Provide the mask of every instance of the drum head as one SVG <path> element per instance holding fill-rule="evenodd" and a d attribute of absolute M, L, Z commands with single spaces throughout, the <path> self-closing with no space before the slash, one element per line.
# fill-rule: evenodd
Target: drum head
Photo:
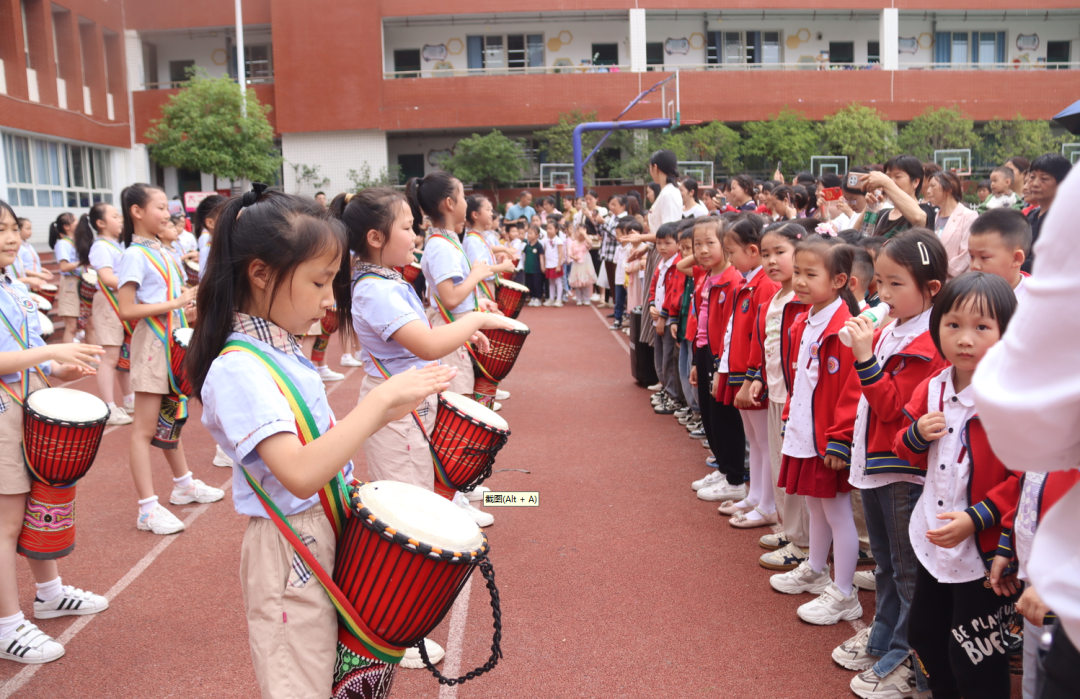
<path fill-rule="evenodd" d="M 53 334 L 55 329 L 51 320 L 42 312 L 38 310 L 38 319 L 41 330 L 40 333 L 43 339 L 47 338 Z"/>
<path fill-rule="evenodd" d="M 195 272 L 200 272 L 200 262 L 192 260 L 187 260 L 185 263 L 188 268 Z"/>
<path fill-rule="evenodd" d="M 469 417 L 498 430 L 505 431 L 509 430 L 508 423 L 496 413 L 474 400 L 454 392 L 444 391 L 440 395 L 452 406 Z"/>
<path fill-rule="evenodd" d="M 189 327 L 190 328 L 179 328 L 173 331 L 173 339 L 184 348 L 188 348 L 190 345 L 191 339 L 193 335 L 194 329 Z"/>
<path fill-rule="evenodd" d="M 54 292 L 58 291 L 58 287 L 56 285 L 49 283 L 42 283 L 39 288 L 49 291 Z"/>
<path fill-rule="evenodd" d="M 44 310 L 47 311 L 52 309 L 52 305 L 48 300 L 41 296 L 35 293 L 30 293 L 30 298 L 33 300 L 40 310 Z"/>
<path fill-rule="evenodd" d="M 50 387 L 33 392 L 27 399 L 27 405 L 38 414 L 60 421 L 81 423 L 99 421 L 107 418 L 109 410 L 105 402 L 92 394 L 64 387 Z"/>
<path fill-rule="evenodd" d="M 501 280 L 499 283 L 500 286 L 505 286 L 505 287 L 520 291 L 527 294 L 529 291 L 528 287 L 525 286 L 510 280 Z"/>
<path fill-rule="evenodd" d="M 408 265 L 411 267 L 421 270 L 422 268 L 420 264 L 416 262 L 413 262 Z"/>
<path fill-rule="evenodd" d="M 362 485 L 357 492 L 362 505 L 367 508 L 379 519 L 405 536 L 446 551 L 467 552 L 482 547 L 484 539 L 480 529 L 468 514 L 450 501 L 433 492 L 408 483 L 393 481 L 376 481 Z"/>
<path fill-rule="evenodd" d="M 506 318 L 513 326 L 510 330 L 517 332 L 529 333 L 530 331 L 529 327 L 523 323 L 515 319 L 510 318 Z"/>
<path fill-rule="evenodd" d="M 96 271 L 92 270 L 86 270 L 81 274 L 81 279 L 88 284 L 93 286 L 97 286 L 98 282 L 98 275 Z"/>

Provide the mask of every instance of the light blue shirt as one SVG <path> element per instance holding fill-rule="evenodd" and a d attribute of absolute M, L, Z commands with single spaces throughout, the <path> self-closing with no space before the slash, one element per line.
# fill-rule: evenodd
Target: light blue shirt
<path fill-rule="evenodd" d="M 354 285 L 352 296 L 352 323 L 361 345 L 360 357 L 367 374 L 373 377 L 382 376 L 369 355 L 369 350 L 381 361 L 392 376 L 413 368 L 421 368 L 427 364 L 391 338 L 394 333 L 409 322 L 422 321 L 426 326 L 428 322 L 421 301 L 414 288 L 403 280 L 367 277 L 360 280 Z"/>
<path fill-rule="evenodd" d="M 526 219 L 526 223 L 531 223 L 532 216 L 536 215 L 536 211 L 531 205 L 523 207 L 518 203 L 515 203 L 508 208 L 505 220 L 508 222 L 516 221 L 523 217 Z"/>
<path fill-rule="evenodd" d="M 65 262 L 77 264 L 79 262 L 76 250 L 73 244 L 67 240 L 63 239 L 59 239 L 54 248 L 54 257 L 57 262 Z M 75 276 L 75 271 L 70 272 L 61 272 L 61 276 Z"/>
<path fill-rule="evenodd" d="M 40 258 L 37 252 L 29 242 L 23 241 L 18 252 L 18 256 L 22 262 L 26 270 L 30 271 L 41 272 L 42 268 Z"/>
<path fill-rule="evenodd" d="M 115 274 L 124 250 L 123 244 L 121 242 L 98 238 L 92 245 L 89 254 L 89 259 L 91 267 L 96 271 L 105 268 L 112 268 Z"/>
<path fill-rule="evenodd" d="M 479 260 L 485 261 L 491 265 L 496 264 L 494 257 L 488 245 L 488 241 L 479 239 L 474 235 L 466 234 L 462 244 L 470 263 Z M 487 280 L 494 280 L 495 274 L 484 279 Z M 482 238 L 485 235 L 481 233 Z"/>
<path fill-rule="evenodd" d="M 18 332 L 28 330 L 28 347 L 33 348 L 43 346 L 45 342 L 40 335 L 40 326 L 36 306 L 29 296 L 27 288 L 20 282 L 9 282 L 6 277 L 0 276 L 0 311 L 7 323 L 0 323 L 0 352 L 21 351 L 23 348 L 7 328 L 9 323 Z M 17 372 L 0 376 L 0 380 L 10 384 L 20 381 L 21 374 Z M 47 362 L 41 366 L 46 375 L 50 374 L 51 362 Z"/>
<path fill-rule="evenodd" d="M 138 286 L 136 293 L 136 302 L 146 304 L 162 303 L 170 300 L 166 280 L 146 256 L 144 250 L 132 245 L 124 251 L 121 257 L 118 269 L 114 270 L 118 277 L 120 287 L 129 282 L 135 282 Z M 167 253 L 156 250 L 149 250 L 173 278 L 174 289 L 178 291 L 182 285 L 182 280 L 171 259 L 166 258 Z"/>
<path fill-rule="evenodd" d="M 198 249 L 198 243 L 193 233 L 189 232 L 185 230 L 180 232 L 178 239 L 175 244 L 182 250 L 184 254 L 194 251 Z"/>
<path fill-rule="evenodd" d="M 209 258 L 211 243 L 211 237 L 209 233 L 205 231 L 198 237 L 199 266 L 199 280 L 202 281 Z"/>
<path fill-rule="evenodd" d="M 318 495 L 305 499 L 294 497 L 272 474 L 256 450 L 257 445 L 270 436 L 285 432 L 297 434 L 296 418 L 268 369 L 255 358 L 241 351 L 218 356 L 212 363 L 202 388 L 202 423 L 230 458 L 243 465 L 254 480 L 258 482 L 285 515 L 293 515 L 307 510 L 320 502 Z M 321 435 L 328 430 L 333 418 L 322 380 L 313 365 L 301 355 L 291 355 L 245 334 L 232 332 L 227 340 L 246 340 L 271 357 L 295 385 L 315 420 Z M 267 518 L 265 508 L 245 479 L 242 468 L 234 467 L 232 486 L 234 507 L 239 514 Z M 347 480 L 351 480 L 352 466 L 351 461 L 343 470 Z"/>
<path fill-rule="evenodd" d="M 456 287 L 465 281 L 471 271 L 470 262 L 454 244 L 440 237 L 429 236 L 424 247 L 424 254 L 421 260 L 421 267 L 426 279 L 433 306 L 438 283 L 449 279 L 453 280 Z M 473 294 L 469 294 L 457 307 L 448 310 L 454 314 L 476 310 L 474 299 L 475 289 Z M 456 235 L 450 231 L 449 236 Z"/>

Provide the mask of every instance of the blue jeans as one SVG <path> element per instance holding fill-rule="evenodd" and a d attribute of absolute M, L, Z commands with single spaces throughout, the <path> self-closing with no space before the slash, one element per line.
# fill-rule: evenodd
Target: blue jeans
<path fill-rule="evenodd" d="M 690 385 L 689 380 L 690 369 L 693 365 L 694 355 L 693 349 L 690 341 L 684 340 L 679 343 L 679 361 L 678 363 L 679 375 L 684 395 L 691 410 L 695 414 L 700 413 L 697 397 L 697 392 L 695 388 Z"/>
<path fill-rule="evenodd" d="M 861 493 L 871 550 L 877 563 L 876 576 L 876 613 L 866 652 L 881 658 L 872 668 L 878 677 L 883 677 L 900 665 L 911 654 L 908 638 L 909 615 L 919 565 L 909 538 L 908 527 L 913 510 L 923 489 L 922 485 L 901 481 L 876 488 L 862 489 Z M 924 692 L 929 688 L 925 676 L 916 668 L 917 689 Z"/>
<path fill-rule="evenodd" d="M 615 288 L 614 303 L 614 312 L 615 320 L 618 324 L 622 322 L 625 310 L 627 299 L 627 290 L 625 286 L 621 285 L 617 285 Z"/>

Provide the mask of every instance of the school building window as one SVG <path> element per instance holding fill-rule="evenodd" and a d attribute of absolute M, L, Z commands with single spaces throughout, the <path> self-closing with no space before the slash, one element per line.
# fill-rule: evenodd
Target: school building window
<path fill-rule="evenodd" d="M 419 72 L 421 66 L 420 53 L 420 49 L 400 49 L 394 51 L 394 68 L 395 72 L 399 78 L 410 78 L 421 77 Z"/>
<path fill-rule="evenodd" d="M 592 61 L 593 65 L 618 65 L 618 43 L 592 43 Z"/>
<path fill-rule="evenodd" d="M 782 62 L 781 31 L 714 31 L 707 34 L 707 62 L 711 64 L 741 64 L 756 65 L 777 64 Z"/>
<path fill-rule="evenodd" d="M 647 71 L 652 71 L 656 70 L 658 65 L 661 70 L 664 63 L 664 53 L 663 42 L 650 42 L 646 44 L 646 59 Z"/>
<path fill-rule="evenodd" d="M 1004 63 L 1006 59 L 1006 39 L 1005 32 L 952 32 L 936 32 L 935 39 L 935 63 L 941 64 L 988 63 Z"/>
<path fill-rule="evenodd" d="M 1067 64 L 1070 60 L 1071 41 L 1047 41 L 1047 59 L 1050 69 L 1062 69 L 1069 67 L 1066 65 L 1053 65 L 1056 64 Z"/>
<path fill-rule="evenodd" d="M 467 36 L 467 52 L 468 68 L 472 70 L 489 69 L 502 69 L 519 70 L 544 66 L 545 57 L 544 48 L 544 38 L 542 34 L 510 34 L 500 35 Z"/>
<path fill-rule="evenodd" d="M 849 64 L 854 63 L 854 42 L 829 42 L 829 62 L 835 64 Z"/>
<path fill-rule="evenodd" d="M 880 63 L 880 41 L 867 41 L 867 63 Z"/>
<path fill-rule="evenodd" d="M 3 134 L 3 141 L 8 189 L 8 199 L 11 204 L 21 206 L 86 208 L 97 202 L 113 203 L 111 175 L 111 150 L 8 134 Z"/>

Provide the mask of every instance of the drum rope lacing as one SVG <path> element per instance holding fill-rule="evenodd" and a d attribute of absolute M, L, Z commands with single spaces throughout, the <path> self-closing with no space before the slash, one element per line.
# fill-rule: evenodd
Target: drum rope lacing
<path fill-rule="evenodd" d="M 491 597 L 491 605 L 493 612 L 493 624 L 494 630 L 491 648 L 492 652 L 488 660 L 484 665 L 466 673 L 465 675 L 455 678 L 446 677 L 431 663 L 426 650 L 426 645 L 423 638 L 417 645 L 422 660 L 425 666 L 438 681 L 440 685 L 454 686 L 476 678 L 494 669 L 502 655 L 501 644 L 501 612 L 499 594 L 495 583 L 493 566 L 486 555 L 482 555 L 479 565 Z"/>

